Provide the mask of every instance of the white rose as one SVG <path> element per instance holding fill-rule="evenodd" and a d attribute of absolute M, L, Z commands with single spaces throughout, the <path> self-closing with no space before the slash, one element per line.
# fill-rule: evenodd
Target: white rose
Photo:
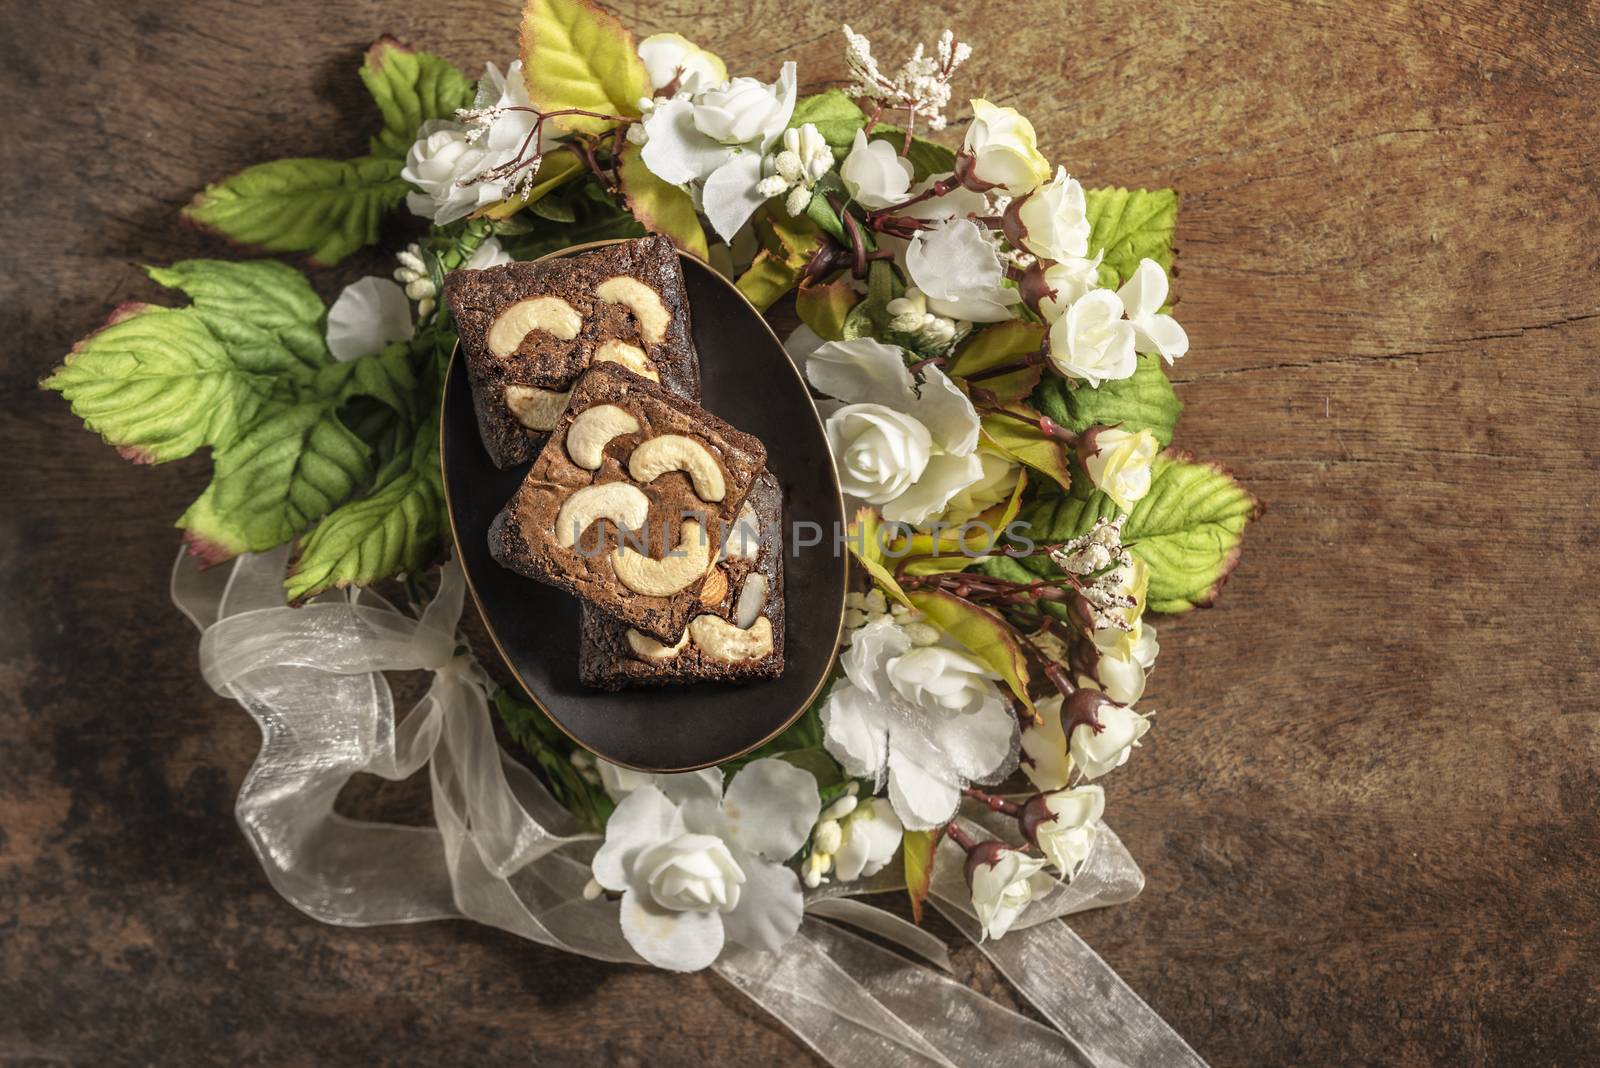
<path fill-rule="evenodd" d="M 1173 317 L 1160 312 L 1168 297 L 1168 280 L 1165 271 L 1153 260 L 1146 258 L 1141 260 L 1133 275 L 1117 292 L 1127 311 L 1139 351 L 1159 353 L 1168 364 L 1187 353 L 1189 345 L 1186 333 Z"/>
<path fill-rule="evenodd" d="M 984 938 L 1000 938 L 1006 934 L 1030 902 L 1047 891 L 1054 880 L 1042 872 L 1046 860 L 1010 848 L 998 847 L 975 854 L 967 869 L 973 907 L 982 926 Z"/>
<path fill-rule="evenodd" d="M 726 914 L 738 906 L 741 886 L 747 880 L 722 839 L 710 834 L 683 833 L 669 841 L 645 848 L 636 862 L 652 899 L 661 907 L 675 911 L 702 911 L 713 910 Z"/>
<path fill-rule="evenodd" d="M 1037 795 L 1024 806 L 1022 821 L 1026 836 L 1066 878 L 1075 878 L 1088 858 L 1098 835 L 1097 823 L 1104 811 L 1104 789 L 1094 784 Z"/>
<path fill-rule="evenodd" d="M 720 58 L 677 33 L 659 33 L 639 41 L 638 52 L 650 77 L 653 90 L 658 92 L 677 82 L 676 91 L 693 93 L 727 80 L 726 67 Z"/>
<path fill-rule="evenodd" d="M 1149 492 L 1152 483 L 1151 466 L 1161 446 L 1149 428 L 1131 432 L 1115 427 L 1095 427 L 1080 440 L 1079 451 L 1091 481 L 1123 511 L 1128 511 Z"/>
<path fill-rule="evenodd" d="M 897 153 L 891 143 L 883 140 L 870 141 L 861 130 L 857 130 L 851 150 L 840 169 L 841 177 L 852 198 L 868 210 L 882 209 L 905 199 L 913 177 L 912 163 Z"/>
<path fill-rule="evenodd" d="M 1058 167 L 1054 180 L 1013 204 L 1006 214 L 1014 217 L 1020 226 L 1009 226 L 1007 232 L 1017 231 L 1014 239 L 1030 252 L 1043 259 L 1062 261 L 1086 256 L 1091 227 L 1086 215 L 1086 196 L 1081 184 L 1067 175 L 1065 167 Z"/>
<path fill-rule="evenodd" d="M 1062 374 L 1087 380 L 1095 388 L 1103 381 L 1129 378 L 1137 368 L 1133 326 L 1123 318 L 1124 306 L 1117 294 L 1107 290 L 1093 290 L 1080 297 L 1050 327 L 1049 359 Z"/>
<path fill-rule="evenodd" d="M 409 149 L 401 177 L 419 191 L 408 193 L 407 204 L 411 211 L 440 225 L 465 217 L 479 206 L 480 192 L 475 186 L 460 183 L 481 173 L 489 162 L 485 148 L 467 143 L 465 126 L 444 120 L 430 120 L 421 126 L 418 139 Z"/>
<path fill-rule="evenodd" d="M 948 714 L 958 714 L 979 709 L 993 691 L 990 681 L 1000 677 L 965 654 L 943 647 L 931 646 L 914 648 L 886 662 L 885 671 L 895 690 L 908 701 L 922 708 L 936 710 Z"/>
<path fill-rule="evenodd" d="M 740 77 L 702 92 L 695 102 L 693 117 L 694 126 L 705 135 L 723 144 L 738 145 L 759 140 L 764 142 L 777 137 L 787 127 L 793 104 L 786 108 L 779 88 L 748 77 Z"/>
<path fill-rule="evenodd" d="M 1013 108 L 997 107 L 982 99 L 971 101 L 974 117 L 965 137 L 963 155 L 969 160 L 967 174 L 982 184 L 999 188 L 1012 197 L 1030 192 L 1050 177 L 1049 164 L 1038 151 L 1035 132 L 1029 121 Z"/>
<path fill-rule="evenodd" d="M 1075 765 L 1084 778 L 1093 780 L 1126 763 L 1138 741 L 1149 729 L 1149 719 L 1124 706 L 1108 703 L 1098 706 L 1097 717 L 1102 729 L 1097 733 L 1090 724 L 1080 723 L 1074 728 L 1070 741 L 1070 754 Z"/>
<path fill-rule="evenodd" d="M 863 799 L 841 824 L 843 835 L 842 842 L 832 855 L 834 875 L 841 881 L 852 881 L 873 876 L 883 869 L 893 857 L 903 837 L 903 827 L 889 803 L 881 799 Z"/>
<path fill-rule="evenodd" d="M 826 421 L 826 432 L 844 492 L 872 504 L 883 505 L 899 497 L 922 476 L 931 456 L 931 436 L 927 427 L 914 418 L 879 404 L 862 403 L 842 406 Z"/>
<path fill-rule="evenodd" d="M 654 782 L 654 776 L 648 773 L 640 772 L 612 763 L 603 759 L 597 759 L 596 763 L 605 791 L 613 802 L 618 802 L 639 787 Z"/>
<path fill-rule="evenodd" d="M 1049 292 L 1039 300 L 1039 310 L 1046 322 L 1053 323 L 1083 295 L 1098 287 L 1098 273 L 1104 250 L 1092 257 L 1071 257 L 1049 264 L 1043 271 L 1044 284 Z"/>
<path fill-rule="evenodd" d="M 905 263 L 915 285 L 926 296 L 928 309 L 939 315 L 971 322 L 997 322 L 1015 317 L 1011 307 L 1020 299 L 1019 291 L 1003 286 L 1005 271 L 995 242 L 988 231 L 969 219 L 952 217 L 914 235 L 905 254 Z"/>

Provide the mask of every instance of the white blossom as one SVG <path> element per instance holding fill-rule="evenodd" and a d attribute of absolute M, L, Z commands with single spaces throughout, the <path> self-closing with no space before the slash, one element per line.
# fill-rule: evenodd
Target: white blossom
<path fill-rule="evenodd" d="M 972 903 L 985 939 L 1004 937 L 1032 900 L 1048 892 L 1056 881 L 1043 871 L 1045 860 L 1010 848 L 988 850 L 990 857 L 968 865 Z"/>
<path fill-rule="evenodd" d="M 899 154 L 890 142 L 883 140 L 869 140 L 863 131 L 857 129 L 851 150 L 841 167 L 840 175 L 853 200 L 869 210 L 882 209 L 905 199 L 913 178 L 913 168 L 911 162 Z"/>
<path fill-rule="evenodd" d="M 1086 256 L 1091 229 L 1088 218 L 1085 191 L 1079 182 L 1069 177 L 1064 167 L 1058 167 L 1053 181 L 1029 194 L 1014 210 L 1021 225 L 1020 242 L 1032 254 L 1047 260 L 1062 261 Z"/>
<path fill-rule="evenodd" d="M 1030 803 L 1030 811 L 1025 812 L 1024 821 L 1029 824 L 1029 838 L 1065 878 L 1075 878 L 1089 857 L 1099 833 L 1097 825 L 1104 811 L 1105 801 L 1103 788 L 1097 785 L 1086 785 L 1080 787 L 1046 793 Z M 1028 818 L 1035 815 L 1033 805 L 1043 810 L 1034 822 Z"/>
<path fill-rule="evenodd" d="M 414 333 L 410 304 L 404 290 L 394 281 L 377 277 L 365 277 L 344 288 L 329 310 L 326 327 L 326 340 L 329 351 L 337 360 L 346 361 L 377 353 L 391 343 L 410 341 Z"/>
<path fill-rule="evenodd" d="M 825 877 L 831 873 L 840 881 L 849 882 L 875 875 L 893 858 L 903 836 L 902 825 L 887 802 L 882 799 L 859 798 L 859 784 L 851 780 L 845 794 L 837 798 L 822 811 L 812 832 L 812 847 L 802 867 L 804 884 L 813 888 L 829 880 Z"/>
<path fill-rule="evenodd" d="M 997 322 L 1015 317 L 1014 307 L 1021 297 L 1016 289 L 1003 286 L 1005 271 L 992 233 L 968 218 L 951 218 L 915 234 L 905 252 L 905 262 L 913 283 L 926 297 L 928 309 L 946 317 L 973 322 Z"/>
<path fill-rule="evenodd" d="M 1149 728 L 1149 719 L 1130 708 L 1115 703 L 1102 705 L 1098 713 L 1101 729 L 1097 732 L 1091 724 L 1079 724 L 1074 728 L 1070 741 L 1070 752 L 1075 768 L 1087 779 L 1095 779 L 1124 764 Z"/>
<path fill-rule="evenodd" d="M 814 124 L 806 122 L 799 127 L 786 130 L 782 138 L 782 148 L 767 158 L 765 167 L 770 172 L 757 186 L 758 193 L 765 197 L 786 196 L 785 210 L 792 217 L 803 214 L 810 202 L 815 184 L 831 169 L 834 161 L 832 150 Z"/>
<path fill-rule="evenodd" d="M 1041 298 L 1039 310 L 1046 322 L 1053 323 L 1083 295 L 1098 287 L 1099 268 L 1104 254 L 1103 248 L 1093 257 L 1068 257 L 1047 265 L 1044 270 L 1044 281 L 1051 293 Z"/>
<path fill-rule="evenodd" d="M 720 773 L 714 770 L 682 775 L 664 775 L 637 786 L 621 800 L 607 823 L 605 840 L 592 861 L 593 877 L 604 889 L 621 893 L 621 929 L 630 946 L 651 964 L 671 970 L 694 971 L 714 963 L 727 940 L 754 949 L 776 951 L 797 931 L 804 906 L 798 876 L 782 863 L 800 849 L 821 808 L 815 781 L 809 773 L 778 759 L 759 759 L 740 770 L 729 783 L 725 799 Z"/>
<path fill-rule="evenodd" d="M 1186 333 L 1173 317 L 1160 311 L 1168 297 L 1168 280 L 1165 271 L 1152 259 L 1142 259 L 1132 277 L 1116 292 L 1127 311 L 1137 348 L 1144 352 L 1157 352 L 1169 365 L 1186 353 L 1189 345 Z"/>
<path fill-rule="evenodd" d="M 908 830 L 927 830 L 948 820 L 959 804 L 961 788 L 969 781 L 990 781 L 1008 772 L 1018 725 L 990 672 L 956 650 L 940 649 L 945 655 L 927 656 L 930 647 L 915 647 L 903 628 L 891 620 L 880 620 L 859 629 L 841 660 L 846 676 L 833 687 L 821 713 L 826 747 L 848 774 L 887 784 L 889 800 L 897 817 Z"/>

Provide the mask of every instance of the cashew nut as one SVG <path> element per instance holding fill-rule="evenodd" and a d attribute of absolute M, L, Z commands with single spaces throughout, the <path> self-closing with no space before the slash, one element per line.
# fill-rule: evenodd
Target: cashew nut
<path fill-rule="evenodd" d="M 629 459 L 629 473 L 635 482 L 648 483 L 668 471 L 683 470 L 689 474 L 697 497 L 708 502 L 722 501 L 726 493 L 726 485 L 720 464 L 707 448 L 696 439 L 681 435 L 660 435 L 646 440 L 636 447 Z"/>
<path fill-rule="evenodd" d="M 741 629 L 749 629 L 760 615 L 766 603 L 768 592 L 768 580 L 766 575 L 758 571 L 749 575 L 741 588 L 735 608 L 735 623 Z"/>
<path fill-rule="evenodd" d="M 717 616 L 707 614 L 696 617 L 688 626 L 688 633 L 706 657 L 727 662 L 757 660 L 770 655 L 773 650 L 772 624 L 765 615 L 757 619 L 755 625 L 747 630 L 739 628 Z"/>
<path fill-rule="evenodd" d="M 641 338 L 648 344 L 658 344 L 665 339 L 671 320 L 671 316 L 657 291 L 631 276 L 615 276 L 604 281 L 595 288 L 595 295 L 602 301 L 624 305 L 631 310 L 638 324 Z"/>
<path fill-rule="evenodd" d="M 570 548 L 591 524 L 602 518 L 610 519 L 620 528 L 627 530 L 639 529 L 647 522 L 650 499 L 637 487 L 625 482 L 613 482 L 584 487 L 571 494 L 562 504 L 555 521 L 555 533 L 558 546 Z"/>
<path fill-rule="evenodd" d="M 633 628 L 627 628 L 626 639 L 631 650 L 640 657 L 653 660 L 669 659 L 679 654 L 685 647 L 690 639 L 687 628 L 676 644 L 669 646 L 645 635 Z"/>
<path fill-rule="evenodd" d="M 710 540 L 705 535 L 699 522 L 693 519 L 682 522 L 678 547 L 659 560 L 650 558 L 625 543 L 613 552 L 612 561 L 615 575 L 619 582 L 636 593 L 647 596 L 670 596 L 688 587 L 705 574 L 710 564 Z"/>
<path fill-rule="evenodd" d="M 498 315 L 488 331 L 487 342 L 490 352 L 502 358 L 516 352 L 526 335 L 536 330 L 542 330 L 561 340 L 570 340 L 576 337 L 582 326 L 582 316 L 565 300 L 552 296 L 537 296 L 514 303 Z"/>
<path fill-rule="evenodd" d="M 660 376 L 653 363 L 641 348 L 614 338 L 601 343 L 594 352 L 593 361 L 616 363 L 645 378 L 659 383 Z"/>
<path fill-rule="evenodd" d="M 565 439 L 566 450 L 574 463 L 588 471 L 600 468 L 604 448 L 613 437 L 639 432 L 640 428 L 638 420 L 626 410 L 615 405 L 605 404 L 588 408 L 578 414 L 568 426 Z"/>
<path fill-rule="evenodd" d="M 572 390 L 556 391 L 518 385 L 508 385 L 504 391 L 504 402 L 515 418 L 524 426 L 532 430 L 545 431 L 552 430 L 567 406 Z"/>

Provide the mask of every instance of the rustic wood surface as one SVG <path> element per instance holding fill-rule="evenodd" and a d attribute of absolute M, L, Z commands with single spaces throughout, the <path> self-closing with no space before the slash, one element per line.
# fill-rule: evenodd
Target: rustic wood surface
<path fill-rule="evenodd" d="M 809 89 L 844 76 L 838 22 L 848 20 L 891 58 L 950 22 L 976 46 L 958 85 L 1032 115 L 1047 153 L 1091 182 L 1180 188 L 1181 313 L 1195 346 L 1174 372 L 1187 407 L 1180 443 L 1226 463 L 1268 504 L 1220 607 L 1161 625 L 1163 657 L 1145 704 L 1162 712 L 1141 755 L 1107 782 L 1111 819 L 1146 870 L 1149 888 L 1135 903 L 1076 920 L 1075 928 L 1213 1064 L 1600 1064 L 1600 618 L 1596 609 L 1600 444 L 1600 6 L 1550 0 L 946 4 L 924 16 L 912 4 L 638 1 L 619 10 L 638 33 L 680 29 L 721 53 L 732 70 L 767 76 L 794 57 Z M 585 963 L 465 923 L 347 931 L 310 922 L 271 891 L 231 819 L 231 800 L 259 740 L 247 716 L 206 689 L 195 669 L 195 634 L 165 599 L 176 515 L 205 482 L 206 461 L 129 468 L 34 383 L 120 299 L 168 300 L 135 267 L 224 250 L 176 224 L 178 207 L 206 181 L 278 155 L 356 155 L 377 118 L 354 74 L 362 47 L 389 31 L 473 68 L 514 56 L 514 2 L 5 1 L 1 18 L 5 249 L 0 454 L 7 500 L 0 535 L 0 1058 L 9 1063 L 327 1063 L 389 1061 L 695 1065 L 809 1058 L 792 1037 L 715 978 Z M 963 976 L 1003 998 L 1002 984 L 971 949 L 956 954 Z M 317 279 L 325 294 L 382 262 L 359 261 Z"/>

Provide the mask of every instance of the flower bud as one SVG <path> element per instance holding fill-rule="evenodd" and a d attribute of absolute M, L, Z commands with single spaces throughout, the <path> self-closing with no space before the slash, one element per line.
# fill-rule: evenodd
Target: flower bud
<path fill-rule="evenodd" d="M 1161 447 L 1149 428 L 1131 432 L 1116 427 L 1094 426 L 1079 438 L 1077 453 L 1094 485 L 1108 496 L 1122 511 L 1128 511 L 1149 492 L 1152 482 L 1152 464 Z"/>
<path fill-rule="evenodd" d="M 1098 835 L 1097 822 L 1104 811 L 1104 793 L 1101 787 L 1092 785 L 1034 795 L 1023 807 L 1018 817 L 1019 827 L 1027 840 L 1044 854 L 1049 861 L 1066 877 L 1075 878 L 1087 860 Z"/>
<path fill-rule="evenodd" d="M 838 821 L 833 819 L 827 819 L 818 824 L 813 835 L 813 848 L 816 853 L 831 854 L 837 852 L 841 845 L 843 838 L 842 829 Z"/>

